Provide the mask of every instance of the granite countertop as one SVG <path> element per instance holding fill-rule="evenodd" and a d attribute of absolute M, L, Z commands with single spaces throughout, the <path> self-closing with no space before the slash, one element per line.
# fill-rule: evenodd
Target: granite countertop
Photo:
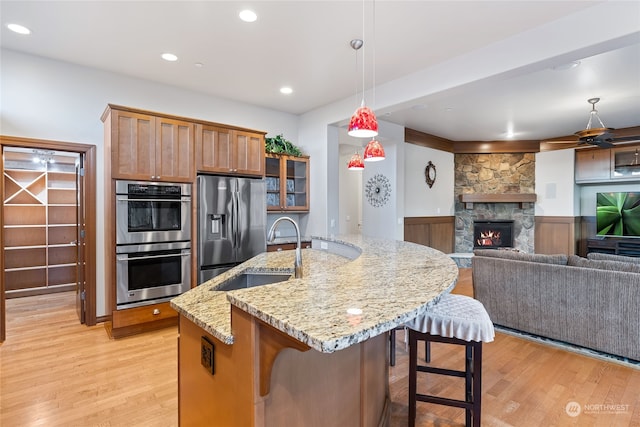
<path fill-rule="evenodd" d="M 457 281 L 458 269 L 454 261 L 435 249 L 407 242 L 386 239 L 366 238 L 359 236 L 341 236 L 337 238 L 314 238 L 314 248 L 302 251 L 303 263 L 303 278 L 252 288 L 225 292 L 214 290 L 226 280 L 244 272 L 293 272 L 295 251 L 263 253 L 170 301 L 171 306 L 184 316 L 226 344 L 233 344 L 230 314 L 232 304 L 281 331 L 321 352 L 329 353 L 346 348 L 388 331 L 426 311 L 442 294 L 450 291 Z M 354 260 L 315 248 L 320 240 L 349 246 L 362 252 Z"/>

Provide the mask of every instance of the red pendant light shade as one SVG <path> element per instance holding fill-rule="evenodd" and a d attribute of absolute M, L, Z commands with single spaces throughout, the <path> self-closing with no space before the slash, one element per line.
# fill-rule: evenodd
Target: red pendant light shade
<path fill-rule="evenodd" d="M 348 164 L 348 170 L 363 170 L 364 168 L 364 163 L 361 156 L 360 156 L 358 152 L 356 152 L 351 158 Z"/>
<path fill-rule="evenodd" d="M 385 153 L 383 148 L 379 141 L 372 139 L 365 148 L 363 158 L 364 156 L 364 161 L 380 161 L 385 159 Z"/>
<path fill-rule="evenodd" d="M 378 123 L 374 112 L 369 108 L 364 105 L 364 99 L 361 107 L 359 107 L 351 117 L 348 129 L 348 135 L 355 137 L 364 138 L 374 137 L 378 135 Z"/>

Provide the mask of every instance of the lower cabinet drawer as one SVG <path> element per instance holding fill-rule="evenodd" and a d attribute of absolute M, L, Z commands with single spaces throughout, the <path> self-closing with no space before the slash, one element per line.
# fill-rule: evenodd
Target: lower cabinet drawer
<path fill-rule="evenodd" d="M 145 323 L 152 322 L 173 317 L 177 317 L 177 312 L 171 308 L 169 302 L 140 307 L 122 310 L 117 310 L 113 312 L 112 317 L 113 328 L 120 328 Z"/>

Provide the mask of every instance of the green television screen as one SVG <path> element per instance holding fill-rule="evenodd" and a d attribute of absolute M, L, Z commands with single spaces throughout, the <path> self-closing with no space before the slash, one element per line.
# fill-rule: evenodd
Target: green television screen
<path fill-rule="evenodd" d="M 640 237 L 640 192 L 603 192 L 597 193 L 596 214 L 596 227 L 598 236 Z"/>

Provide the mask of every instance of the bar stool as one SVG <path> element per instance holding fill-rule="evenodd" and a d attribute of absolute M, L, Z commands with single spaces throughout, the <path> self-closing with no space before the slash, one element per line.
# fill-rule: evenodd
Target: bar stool
<path fill-rule="evenodd" d="M 482 343 L 494 341 L 494 327 L 482 303 L 464 295 L 446 294 L 426 313 L 405 324 L 409 329 L 409 356 L 410 360 L 409 377 L 409 413 L 408 426 L 415 427 L 417 401 L 427 402 L 466 409 L 466 426 L 480 427 L 481 413 L 481 380 L 482 358 Z M 465 346 L 465 371 L 460 371 L 417 364 L 417 341 L 438 342 Z M 423 372 L 465 378 L 465 401 L 417 393 L 417 372 Z"/>

